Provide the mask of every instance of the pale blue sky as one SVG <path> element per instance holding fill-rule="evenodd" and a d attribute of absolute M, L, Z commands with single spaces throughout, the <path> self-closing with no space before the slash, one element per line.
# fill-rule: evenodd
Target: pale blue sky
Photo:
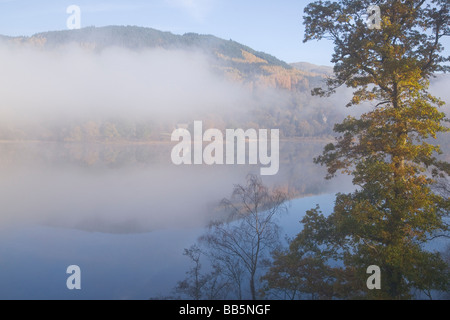
<path fill-rule="evenodd" d="M 304 32 L 302 23 L 303 9 L 311 0 L 149 0 L 10 0 L 0 0 L 0 34 L 13 36 L 30 35 L 40 32 L 66 29 L 66 22 L 69 15 L 65 12 L 68 6 L 74 4 L 81 7 L 81 26 L 133 25 L 153 28 L 178 34 L 193 32 L 204 34 L 211 34 L 226 39 L 232 39 L 253 48 L 273 55 L 289 63 L 303 61 L 321 65 L 329 65 L 333 51 L 332 43 L 328 41 L 302 43 Z M 444 46 L 450 47 L 450 41 L 446 38 Z"/>
<path fill-rule="evenodd" d="M 66 29 L 66 21 L 69 15 L 65 12 L 68 6 L 74 4 L 81 7 L 81 26 L 132 25 L 150 27 L 178 34 L 189 32 L 214 35 L 226 39 L 232 39 L 258 50 L 271 54 L 287 62 L 307 61 L 315 64 L 331 65 L 332 45 L 326 41 L 303 44 L 303 27 L 302 23 L 303 9 L 310 0 L 254 0 L 250 1 L 232 0 L 118 0 L 0 0 L 0 34 L 12 36 L 29 35 L 45 31 Z"/>

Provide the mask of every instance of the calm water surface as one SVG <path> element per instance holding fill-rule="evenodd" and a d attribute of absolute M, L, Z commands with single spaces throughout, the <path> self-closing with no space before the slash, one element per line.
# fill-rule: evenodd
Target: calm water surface
<path fill-rule="evenodd" d="M 178 280 L 183 279 L 190 262 L 181 254 L 202 234 L 207 223 L 223 213 L 216 210 L 216 205 L 221 199 L 230 195 L 234 184 L 243 183 L 247 174 L 259 172 L 259 166 L 177 167 L 170 163 L 170 146 L 161 144 L 145 145 L 70 145 L 31 143 L 0 144 L 0 299 L 146 299 L 160 295 L 168 295 Z M 274 177 L 264 177 L 262 181 L 271 186 L 280 186 L 291 192 L 296 199 L 291 202 L 289 213 L 282 216 L 280 222 L 284 233 L 293 236 L 301 230 L 299 222 L 305 211 L 319 204 L 326 211 L 332 208 L 335 192 L 348 191 L 351 186 L 348 180 L 329 182 L 324 180 L 324 169 L 312 164 L 312 158 L 321 152 L 324 143 L 285 143 L 282 147 L 280 173 Z M 66 287 L 68 265 L 79 265 L 82 273 L 82 291 L 69 291 Z"/>

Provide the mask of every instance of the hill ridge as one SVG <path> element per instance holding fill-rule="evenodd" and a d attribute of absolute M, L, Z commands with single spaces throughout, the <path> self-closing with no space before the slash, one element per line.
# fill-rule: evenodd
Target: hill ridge
<path fill-rule="evenodd" d="M 21 44 L 30 44 L 44 48 L 52 49 L 72 43 L 76 43 L 85 48 L 100 52 L 108 47 L 120 47 L 132 50 L 141 50 L 159 48 L 170 50 L 176 49 L 189 50 L 196 49 L 212 57 L 213 68 L 227 78 L 244 84 L 251 88 L 264 87 L 270 87 L 299 92 L 309 92 L 312 88 L 320 84 L 325 75 L 323 72 L 314 72 L 320 69 L 309 71 L 289 64 L 267 53 L 255 50 L 234 40 L 226 40 L 210 34 L 186 33 L 181 36 L 168 31 L 161 31 L 153 28 L 134 26 L 111 26 L 102 27 L 87 27 L 75 30 L 60 30 L 37 33 L 31 36 L 23 37 L 10 37 L 0 36 L 0 39 Z"/>

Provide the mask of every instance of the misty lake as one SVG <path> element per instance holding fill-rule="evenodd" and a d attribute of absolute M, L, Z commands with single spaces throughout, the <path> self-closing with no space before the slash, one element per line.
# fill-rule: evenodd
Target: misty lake
<path fill-rule="evenodd" d="M 207 223 L 223 214 L 215 208 L 222 198 L 229 197 L 235 184 L 243 184 L 248 173 L 259 173 L 260 166 L 174 166 L 170 160 L 171 145 L 162 143 L 146 144 L 67 144 L 22 142 L 24 143 L 0 143 L 0 272 L 0 299 L 141 299 L 170 294 L 170 290 L 183 278 L 189 266 L 189 260 L 182 255 L 183 249 L 191 246 L 202 233 Z M 319 203 L 324 211 L 331 210 L 336 192 L 347 192 L 353 190 L 348 178 L 324 181 L 325 169 L 313 163 L 312 159 L 321 153 L 325 142 L 281 142 L 279 175 L 261 178 L 266 185 L 286 188 L 294 196 L 288 213 L 279 218 L 284 234 L 293 236 L 300 231 L 300 220 L 306 211 Z M 71 265 L 80 265 L 82 276 L 82 291 L 69 291 L 66 286 L 66 268 Z"/>

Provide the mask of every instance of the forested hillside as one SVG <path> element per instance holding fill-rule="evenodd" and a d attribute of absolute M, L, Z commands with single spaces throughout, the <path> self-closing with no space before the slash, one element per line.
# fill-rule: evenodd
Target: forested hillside
<path fill-rule="evenodd" d="M 225 128 L 244 127 L 259 128 L 280 128 L 283 137 L 317 137 L 331 134 L 333 121 L 340 116 L 322 101 L 311 99 L 310 90 L 320 84 L 326 75 L 318 69 L 303 70 L 294 67 L 268 54 L 256 51 L 232 40 L 225 40 L 209 35 L 190 34 L 178 35 L 147 28 L 110 26 L 101 28 L 90 27 L 78 30 L 46 32 L 29 37 L 1 37 L 3 46 L 33 50 L 37 49 L 41 52 L 50 53 L 72 46 L 81 48 L 90 54 L 99 54 L 112 48 L 118 48 L 131 52 L 143 52 L 155 50 L 198 52 L 205 58 L 213 73 L 226 81 L 241 85 L 254 98 L 243 107 L 240 115 L 231 115 L 213 110 L 187 118 L 174 116 L 162 121 L 153 117 L 139 118 L 110 117 L 74 119 L 58 123 L 36 123 L 18 124 L 6 118 L 0 119 L 0 139 L 5 140 L 98 141 L 116 141 L 121 140 L 142 141 L 167 139 L 167 135 L 180 123 L 190 123 L 194 120 L 204 120 L 210 127 Z M 15 105 L 7 105 L 13 110 Z M 190 60 L 182 63 L 190 64 Z"/>
<path fill-rule="evenodd" d="M 174 109 L 171 115 L 161 119 L 151 112 L 143 116 L 129 112 L 124 116 L 106 112 L 99 116 L 81 116 L 55 120 L 48 116 L 38 121 L 21 121 L 23 112 L 16 106 L 17 98 L 3 98 L 9 94 L 6 88 L 0 103 L 0 110 L 8 109 L 0 119 L 0 140 L 32 140 L 78 142 L 153 141 L 166 141 L 170 133 L 181 124 L 192 125 L 194 120 L 202 120 L 206 126 L 222 129 L 229 128 L 279 128 L 283 138 L 329 138 L 333 133 L 333 125 L 343 119 L 347 111 L 343 107 L 342 97 L 337 96 L 331 99 L 321 99 L 311 96 L 311 90 L 324 84 L 324 80 L 332 75 L 332 68 L 303 63 L 288 64 L 266 53 L 260 52 L 231 40 L 224 40 L 211 35 L 188 34 L 178 35 L 149 28 L 112 26 L 99 28 L 91 27 L 78 30 L 55 31 L 37 34 L 30 37 L 0 37 L 0 50 L 7 53 L 2 56 L 4 61 L 22 58 L 13 50 L 23 50 L 32 53 L 24 59 L 29 60 L 41 55 L 52 57 L 76 48 L 89 56 L 99 56 L 95 64 L 102 64 L 106 58 L 104 53 L 114 49 L 122 50 L 131 60 L 134 54 L 144 54 L 158 50 L 168 53 L 175 52 L 196 53 L 208 65 L 209 71 L 223 81 L 225 86 L 231 83 L 245 91 L 248 97 L 236 105 L 231 104 L 218 108 L 212 105 L 204 106 L 201 112 L 190 111 L 187 115 L 181 115 Z M 120 89 L 120 84 L 107 86 L 100 82 L 87 88 L 73 88 L 73 91 L 85 96 L 99 95 L 104 91 Z M 166 77 L 179 77 L 178 68 L 194 63 L 186 57 L 186 61 L 177 61 L 176 65 L 166 67 Z M 48 103 L 30 95 L 27 101 L 28 108 Z M 127 102 L 119 108 L 126 110 L 133 106 L 133 97 L 118 97 Z M 181 88 L 167 82 L 166 89 L 176 96 Z M 85 72 L 83 77 L 92 78 L 89 70 L 93 65 L 76 66 Z M 32 64 L 29 70 L 24 71 L 24 77 L 37 76 Z M 48 87 L 43 89 L 23 88 L 25 96 L 30 91 L 54 90 Z M 100 95 L 98 104 L 107 109 L 107 103 Z M 138 94 L 148 94 L 144 83 Z M 196 77 L 196 71 L 190 70 L 192 78 Z M 57 84 L 67 79 L 54 79 Z M 205 87 L 203 92 L 207 95 L 210 88 Z M 8 77 L 4 75 L 3 81 L 9 83 Z M 15 112 L 21 116 L 10 117 Z M 127 64 L 120 67 L 127 71 Z M 45 73 L 39 77 L 51 77 Z M 238 112 L 228 111 L 237 108 Z M 197 101 L 188 101 L 191 105 Z M 22 67 L 20 59 L 17 64 Z M 107 79 L 113 83 L 115 79 Z"/>

